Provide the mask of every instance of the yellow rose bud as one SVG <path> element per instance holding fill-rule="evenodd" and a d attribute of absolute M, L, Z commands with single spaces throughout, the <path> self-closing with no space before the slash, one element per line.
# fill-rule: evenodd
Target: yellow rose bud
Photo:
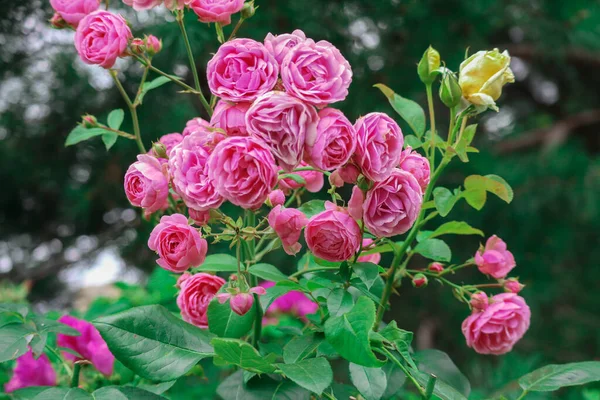
<path fill-rule="evenodd" d="M 488 107 L 498 111 L 495 101 L 499 98 L 502 92 L 502 88 L 505 84 L 514 82 L 514 76 L 510 68 L 510 54 L 506 51 L 500 53 L 498 49 L 490 51 L 480 51 L 472 55 L 460 64 L 460 69 L 459 82 L 464 98 L 471 103 L 476 105 Z"/>

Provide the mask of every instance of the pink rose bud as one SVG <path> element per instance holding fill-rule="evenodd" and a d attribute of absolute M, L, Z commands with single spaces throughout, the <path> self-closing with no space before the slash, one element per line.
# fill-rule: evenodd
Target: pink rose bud
<path fill-rule="evenodd" d="M 106 69 L 113 67 L 117 58 L 125 55 L 130 41 L 133 37 L 130 29 L 125 20 L 122 16 L 106 11 L 96 11 L 82 18 L 79 24 L 75 36 L 75 46 L 78 53 L 83 62 L 87 64 L 98 65 Z"/>
<path fill-rule="evenodd" d="M 259 209 L 276 185 L 278 177 L 278 171 L 273 157 L 267 146 L 260 139 L 249 137 L 231 137 L 220 142 L 215 148 L 208 161 L 209 179 L 212 180 L 218 193 L 232 203 L 246 209 Z"/>
<path fill-rule="evenodd" d="M 304 179 L 306 183 L 305 184 L 297 182 L 290 178 L 284 178 L 279 181 L 279 186 L 285 194 L 289 194 L 293 190 L 300 189 L 298 188 L 305 187 L 310 193 L 315 193 L 319 192 L 322 188 L 324 184 L 324 177 L 322 172 L 316 171 L 299 171 L 293 173 L 298 175 Z M 309 166 L 303 160 L 298 167 L 304 167 Z"/>
<path fill-rule="evenodd" d="M 486 310 L 489 304 L 489 299 L 487 294 L 483 292 L 474 293 L 471 297 L 470 303 L 473 309 L 476 310 L 481 311 Z"/>
<path fill-rule="evenodd" d="M 276 322 L 276 317 L 281 314 L 287 314 L 299 317 L 306 322 L 306 315 L 315 313 L 318 309 L 318 304 L 313 301 L 302 292 L 298 291 L 291 291 L 275 299 L 266 311 L 264 323 Z M 275 286 L 275 282 L 263 282 L 260 286 L 265 289 Z"/>
<path fill-rule="evenodd" d="M 267 203 L 270 207 L 274 207 L 282 205 L 285 203 L 285 195 L 282 190 L 278 189 L 273 191 L 272 191 L 269 195 L 267 199 Z"/>
<path fill-rule="evenodd" d="M 277 82 L 279 70 L 279 66 L 274 58 L 261 43 L 248 39 L 235 39 L 222 44 L 207 66 L 207 78 L 209 87 L 212 93 L 224 100 L 235 102 L 251 102 L 267 92 L 271 91 Z M 197 2 L 209 0 L 196 0 Z"/>
<path fill-rule="evenodd" d="M 211 125 L 224 131 L 227 136 L 248 136 L 245 119 L 246 114 L 252 103 L 232 103 L 222 100 L 220 100 L 216 105 L 214 112 L 211 118 Z"/>
<path fill-rule="evenodd" d="M 161 267 L 169 271 L 180 273 L 185 272 L 189 267 L 201 265 L 205 260 L 207 249 L 207 243 L 196 229 L 188 225 L 188 220 L 183 214 L 175 214 L 168 216 L 164 216 L 160 219 L 160 223 L 155 227 L 151 233 L 148 243 L 149 248 L 154 251 L 160 256 L 157 262 Z"/>
<path fill-rule="evenodd" d="M 230 304 L 231 309 L 237 314 L 241 316 L 246 314 L 252 307 L 254 302 L 254 296 L 249 293 L 240 293 L 231 297 Z"/>
<path fill-rule="evenodd" d="M 57 346 L 67 348 L 73 350 L 81 356 L 80 358 L 70 353 L 64 352 L 63 354 L 65 358 L 73 361 L 86 360 L 92 363 L 97 370 L 106 376 L 112 375 L 115 358 L 109 350 L 107 345 L 96 328 L 89 322 L 66 315 L 61 317 L 58 321 L 80 332 L 81 336 L 72 336 L 64 334 L 57 334 Z"/>
<path fill-rule="evenodd" d="M 143 39 L 139 38 L 135 38 L 131 41 L 130 46 L 131 52 L 135 54 L 139 55 L 143 54 L 146 50 L 146 45 Z"/>
<path fill-rule="evenodd" d="M 483 311 L 474 308 L 472 314 L 462 323 L 462 330 L 468 346 L 474 349 L 477 353 L 499 355 L 504 354 L 512 350 L 514 344 L 520 340 L 528 329 L 530 324 L 531 312 L 524 299 L 516 294 L 512 293 L 504 293 L 493 296 L 489 306 Z"/>
<path fill-rule="evenodd" d="M 204 23 L 218 22 L 225 26 L 231 23 L 231 15 L 240 11 L 244 5 L 244 0 L 187 0 L 186 3 L 197 15 L 200 21 Z"/>
<path fill-rule="evenodd" d="M 207 312 L 209 303 L 225 283 L 225 280 L 219 277 L 205 273 L 199 273 L 191 276 L 182 283 L 180 291 L 177 298 L 177 304 L 180 310 L 183 320 L 196 326 L 204 329 L 208 329 L 208 321 Z"/>
<path fill-rule="evenodd" d="M 94 11 L 98 10 L 101 0 L 49 0 L 52 7 L 60 16 L 65 21 L 72 26 L 76 27 L 83 18 Z"/>
<path fill-rule="evenodd" d="M 340 176 L 345 183 L 352 184 L 356 183 L 360 174 L 358 167 L 353 164 L 347 164 L 336 171 Z"/>
<path fill-rule="evenodd" d="M 417 152 L 412 150 L 410 146 L 402 152 L 401 158 L 399 164 L 399 168 L 412 174 L 417 180 L 424 193 L 430 181 L 430 165 L 428 159 Z"/>
<path fill-rule="evenodd" d="M 345 261 L 354 255 L 359 247 L 362 239 L 362 233 L 360 228 L 356 221 L 346 211 L 330 202 L 325 202 L 326 210 L 312 217 L 309 221 L 305 229 L 305 237 L 308 247 L 315 256 L 331 262 Z"/>
<path fill-rule="evenodd" d="M 207 225 L 210 219 L 210 211 L 198 211 L 191 208 L 189 208 L 188 211 L 190 217 L 194 222 L 197 226 L 203 226 Z"/>
<path fill-rule="evenodd" d="M 8 393 L 28 387 L 41 386 L 57 386 L 57 377 L 50 361 L 46 354 L 42 354 L 37 360 L 30 349 L 28 352 L 17 358 L 12 377 L 4 387 L 4 391 Z"/>
<path fill-rule="evenodd" d="M 299 30 L 295 30 L 290 34 L 285 34 L 275 35 L 268 33 L 264 40 L 264 44 L 268 51 L 272 54 L 279 65 L 281 65 L 285 57 L 293 47 L 300 43 L 305 41 L 306 37 L 303 31 Z"/>
<path fill-rule="evenodd" d="M 354 186 L 352 190 L 352 194 L 350 199 L 348 203 L 348 211 L 351 216 L 357 221 L 362 220 L 363 216 L 363 205 L 365 200 L 365 196 L 362 190 L 358 186 Z"/>
<path fill-rule="evenodd" d="M 518 293 L 526 286 L 522 284 L 515 278 L 512 278 L 507 280 L 504 283 L 504 290 L 508 292 L 517 293 Z"/>
<path fill-rule="evenodd" d="M 331 186 L 336 187 L 340 187 L 344 186 L 344 181 L 341 177 L 338 171 L 337 170 L 333 172 L 332 172 L 328 179 Z"/>
<path fill-rule="evenodd" d="M 357 145 L 354 160 L 358 165 L 363 175 L 370 180 L 377 182 L 386 179 L 400 162 L 404 140 L 402 132 L 397 123 L 387 115 L 383 113 L 371 113 L 358 119 L 354 126 L 357 133 Z"/>
<path fill-rule="evenodd" d="M 290 255 L 296 255 L 301 249 L 301 245 L 298 243 L 302 230 L 308 222 L 308 220 L 302 212 L 296 209 L 290 208 L 284 208 L 280 205 L 278 205 L 269 212 L 268 219 L 269 224 L 281 240 L 285 252 Z"/>
<path fill-rule="evenodd" d="M 49 21 L 49 22 L 53 28 L 58 29 L 63 29 L 69 26 L 69 24 L 64 20 L 60 14 L 56 12 L 53 16 Z"/>
<path fill-rule="evenodd" d="M 376 184 L 367 192 L 363 206 L 363 218 L 365 225 L 372 234 L 378 237 L 389 237 L 405 233 L 412 227 L 422 207 L 423 196 L 421 188 L 414 176 L 409 173 L 399 169 L 395 169 L 388 178 Z"/>
<path fill-rule="evenodd" d="M 191 0 L 164 0 L 164 3 L 167 8 L 172 11 L 177 10 L 183 10 L 185 7 L 186 3 L 187 3 Z"/>
<path fill-rule="evenodd" d="M 367 255 L 362 255 L 356 260 L 359 262 L 369 262 L 375 264 L 379 264 L 379 263 L 381 259 L 381 254 L 379 253 L 376 253 Z M 362 244 L 363 252 L 369 250 L 371 245 L 374 241 L 369 238 L 365 238 L 367 239 L 363 239 Z"/>
<path fill-rule="evenodd" d="M 88 129 L 93 128 L 98 126 L 98 123 L 96 117 L 92 115 L 84 115 L 82 118 L 82 123 L 84 127 Z"/>
<path fill-rule="evenodd" d="M 177 278 L 176 287 L 179 289 L 181 289 L 183 285 L 186 280 L 193 276 L 189 273 L 185 272 L 181 275 L 180 275 L 178 279 Z"/>
<path fill-rule="evenodd" d="M 146 50 L 150 56 L 153 56 L 159 53 L 162 49 L 162 40 L 153 35 L 148 35 L 145 39 Z"/>
<path fill-rule="evenodd" d="M 496 279 L 504 279 L 510 271 L 516 266 L 516 263 L 513 254 L 507 250 L 507 246 L 505 242 L 494 234 L 488 239 L 484 248 L 479 250 L 475 255 L 475 262 L 481 272 Z"/>
<path fill-rule="evenodd" d="M 428 279 L 425 275 L 418 273 L 420 274 L 417 274 L 413 277 L 412 282 L 413 287 L 418 288 L 426 287 L 428 283 Z"/>
<path fill-rule="evenodd" d="M 356 132 L 352 124 L 344 115 L 341 111 L 331 108 L 325 108 L 319 112 L 319 121 L 314 136 L 307 135 L 306 140 L 306 149 L 305 158 L 307 162 L 319 169 L 330 171 L 341 167 L 346 164 L 353 154 L 356 147 Z"/>
<path fill-rule="evenodd" d="M 180 143 L 173 147 L 169 155 L 168 167 L 170 175 L 172 179 L 172 186 L 175 191 L 183 200 L 186 206 L 197 211 L 206 211 L 217 208 L 223 203 L 224 199 L 219 193 L 216 188 L 213 179 L 208 176 L 209 171 L 208 164 L 212 149 L 206 144 L 212 141 L 211 133 L 200 129 L 185 137 Z"/>
<path fill-rule="evenodd" d="M 317 125 L 319 118 L 314 108 L 284 92 L 272 91 L 258 98 L 252 105 L 246 115 L 246 125 L 249 134 L 264 141 L 274 154 L 279 166 L 289 172 L 299 165 L 303 157 L 305 141 L 314 141 L 317 133 Z"/>
<path fill-rule="evenodd" d="M 134 206 L 143 208 L 149 214 L 168 207 L 169 183 L 166 168 L 159 160 L 147 154 L 142 154 L 137 157 L 138 161 L 134 162 L 128 169 L 124 178 L 124 187 L 126 195 L 130 203 Z"/>
<path fill-rule="evenodd" d="M 123 0 L 123 1 L 126 5 L 131 6 L 137 11 L 147 10 L 155 7 L 161 5 L 163 1 L 161 0 Z"/>
<path fill-rule="evenodd" d="M 307 39 L 300 42 L 287 53 L 281 64 L 281 78 L 286 91 L 291 95 L 305 102 L 321 108 L 333 103 L 344 100 L 348 93 L 348 89 L 352 80 L 352 70 L 350 65 L 337 48 L 330 43 L 323 40 L 315 43 L 312 39 Z"/>
<path fill-rule="evenodd" d="M 428 269 L 429 271 L 433 272 L 440 273 L 444 271 L 444 265 L 438 262 L 433 262 L 429 264 Z"/>

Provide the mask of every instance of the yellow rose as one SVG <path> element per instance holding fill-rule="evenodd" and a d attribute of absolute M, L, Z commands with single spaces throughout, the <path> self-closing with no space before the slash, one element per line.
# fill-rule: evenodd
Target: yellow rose
<path fill-rule="evenodd" d="M 464 98 L 471 103 L 476 105 L 488 107 L 498 111 L 495 101 L 499 98 L 502 92 L 502 88 L 505 84 L 514 82 L 514 76 L 510 68 L 510 54 L 506 51 L 500 53 L 498 49 L 490 51 L 480 51 L 472 55 L 460 64 L 460 69 L 459 82 Z"/>

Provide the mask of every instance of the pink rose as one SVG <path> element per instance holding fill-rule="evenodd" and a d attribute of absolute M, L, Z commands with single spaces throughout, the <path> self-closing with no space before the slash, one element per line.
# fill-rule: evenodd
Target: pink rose
<path fill-rule="evenodd" d="M 267 202 L 271 207 L 275 207 L 279 205 L 283 205 L 285 202 L 285 195 L 282 190 L 278 189 L 271 192 L 268 197 L 268 202 Z"/>
<path fill-rule="evenodd" d="M 325 202 L 326 210 L 312 217 L 306 226 L 305 231 L 305 237 L 308 247 L 315 256 L 331 262 L 345 261 L 352 257 L 357 251 L 360 245 L 362 238 L 361 229 L 355 220 L 343 209 L 330 202 Z"/>
<path fill-rule="evenodd" d="M 304 187 L 311 193 L 315 193 L 319 192 L 322 188 L 324 184 L 324 180 L 323 173 L 316 171 L 308 170 L 310 171 L 298 171 L 293 173 L 298 175 L 304 179 L 306 183 L 305 184 L 297 182 L 290 178 L 284 178 L 279 181 L 279 186 L 285 194 L 289 194 L 293 190 L 295 190 Z M 302 161 L 298 167 L 306 167 L 309 165 Z"/>
<path fill-rule="evenodd" d="M 260 286 L 249 288 L 249 292 L 239 292 L 239 288 L 237 293 L 233 294 L 226 292 L 220 293 L 216 295 L 217 299 L 220 304 L 224 304 L 228 300 L 230 300 L 230 308 L 237 314 L 241 316 L 246 314 L 252 307 L 254 303 L 254 294 L 258 295 L 258 296 L 266 294 L 266 289 Z"/>
<path fill-rule="evenodd" d="M 481 272 L 496 279 L 500 279 L 505 278 L 510 271 L 516 266 L 516 263 L 513 254 L 507 250 L 507 246 L 505 242 L 494 234 L 488 239 L 484 248 L 479 250 L 475 255 L 475 262 Z"/>
<path fill-rule="evenodd" d="M 302 230 L 308 222 L 308 220 L 302 212 L 296 209 L 290 208 L 285 208 L 280 205 L 278 205 L 271 210 L 268 216 L 268 221 L 270 226 L 281 240 L 286 253 L 290 255 L 296 255 L 301 249 L 301 245 L 298 243 Z"/>
<path fill-rule="evenodd" d="M 515 343 L 521 339 L 529 327 L 531 312 L 524 299 L 513 293 L 503 293 L 492 297 L 489 305 L 483 310 L 474 309 L 472 314 L 462 323 L 462 331 L 466 339 L 467 345 L 472 348 L 478 353 L 485 354 L 501 355 L 511 351 Z"/>
<path fill-rule="evenodd" d="M 158 159 L 147 154 L 137 155 L 138 161 L 134 162 L 128 169 L 124 178 L 124 187 L 126 195 L 130 203 L 134 206 L 143 208 L 149 214 L 168 207 L 169 183 L 166 168 Z"/>
<path fill-rule="evenodd" d="M 115 63 L 117 58 L 125 54 L 129 42 L 133 37 L 130 29 L 123 17 L 106 11 L 96 11 L 82 18 L 77 28 L 75 36 L 75 47 L 81 59 L 87 64 L 98 65 L 107 69 L 111 68 Z"/>
<path fill-rule="evenodd" d="M 146 10 L 153 8 L 162 4 L 163 0 L 123 0 L 123 1 L 126 5 L 131 6 L 137 11 Z"/>
<path fill-rule="evenodd" d="M 197 226 L 202 226 L 207 225 L 210 219 L 210 211 L 198 211 L 191 208 L 189 208 L 188 211 L 189 216 L 194 222 Z"/>
<path fill-rule="evenodd" d="M 373 254 L 360 256 L 357 260 L 359 262 L 369 262 L 375 264 L 379 264 L 379 263 L 381 259 L 381 254 L 379 253 L 375 253 Z M 371 248 L 369 246 L 373 243 L 373 239 L 365 238 L 367 239 L 363 239 L 362 243 L 363 247 L 363 251 L 367 251 Z"/>
<path fill-rule="evenodd" d="M 205 273 L 199 273 L 188 277 L 180 283 L 180 292 L 177 298 L 177 304 L 181 312 L 183 320 L 194 325 L 204 329 L 208 328 L 208 321 L 207 312 L 209 303 L 225 283 L 225 280 L 219 277 Z"/>
<path fill-rule="evenodd" d="M 211 124 L 200 117 L 196 117 L 186 122 L 186 126 L 181 134 L 185 137 L 197 131 L 205 132 L 208 130 L 205 128 L 211 128 Z"/>
<path fill-rule="evenodd" d="M 169 172 L 172 178 L 173 188 L 178 195 L 180 195 L 187 207 L 200 211 L 207 211 L 211 209 L 217 208 L 223 203 L 224 199 L 217 191 L 213 181 L 209 176 L 209 168 L 208 164 L 210 148 L 206 147 L 206 143 L 209 136 L 196 132 L 185 137 L 181 143 L 173 148 L 171 152 L 168 164 Z"/>
<path fill-rule="evenodd" d="M 384 113 L 371 113 L 358 119 L 354 125 L 357 133 L 357 143 L 356 152 L 354 159 L 360 168 L 363 175 L 372 181 L 381 181 L 387 178 L 395 167 L 399 164 L 401 157 L 404 140 L 401 129 L 396 122 Z"/>
<path fill-rule="evenodd" d="M 224 100 L 235 102 L 250 102 L 273 89 L 277 82 L 279 70 L 277 63 L 273 57 L 262 44 L 250 39 L 235 39 L 225 43 L 219 47 L 218 51 L 208 63 L 207 70 L 207 78 L 209 87 L 212 93 Z"/>
<path fill-rule="evenodd" d="M 220 100 L 216 105 L 214 112 L 211 118 L 211 123 L 215 128 L 219 128 L 226 132 L 227 136 L 247 136 L 248 132 L 246 128 L 245 117 L 247 112 L 251 105 L 251 103 L 231 103 L 226 101 Z"/>
<path fill-rule="evenodd" d="M 183 135 L 179 133 L 169 133 L 171 134 L 166 134 L 161 137 L 158 141 L 158 143 L 163 144 L 166 149 L 166 153 L 170 158 L 170 154 L 174 147 L 180 143 L 181 143 L 183 139 Z M 154 155 L 154 153 L 152 150 L 152 154 Z"/>
<path fill-rule="evenodd" d="M 250 137 L 232 137 L 224 140 L 218 144 L 209 159 L 209 177 L 213 182 L 217 191 L 226 199 L 234 204 L 247 209 L 257 209 L 263 204 L 277 183 L 278 173 L 274 158 L 265 144 L 258 139 Z"/>
<path fill-rule="evenodd" d="M 64 315 L 58 321 L 80 332 L 81 336 L 73 336 L 57 333 L 57 342 L 58 346 L 71 349 L 78 353 L 81 357 L 81 359 L 70 353 L 64 352 L 64 357 L 73 361 L 84 360 L 91 362 L 98 371 L 107 376 L 112 374 L 115 359 L 105 342 L 96 328 L 89 322 L 68 315 Z"/>
<path fill-rule="evenodd" d="M 399 164 L 399 168 L 412 174 L 416 178 L 424 193 L 430 181 L 430 165 L 428 160 L 409 146 L 407 149 L 402 152 Z"/>
<path fill-rule="evenodd" d="M 305 41 L 306 37 L 303 31 L 297 29 L 290 34 L 282 34 L 274 36 L 270 33 L 268 33 L 264 40 L 264 44 L 267 49 L 274 57 L 279 65 L 281 65 L 285 57 L 293 47 L 300 43 Z"/>
<path fill-rule="evenodd" d="M 356 147 L 356 132 L 352 124 L 344 115 L 341 111 L 331 108 L 325 108 L 318 113 L 319 121 L 317 127 L 315 136 L 307 136 L 306 141 L 306 153 L 305 158 L 309 164 L 313 165 L 317 168 L 324 170 L 329 171 L 342 167 L 350 159 L 354 152 Z"/>
<path fill-rule="evenodd" d="M 100 5 L 100 0 L 49 0 L 52 7 L 62 18 L 65 21 L 71 25 L 76 27 L 84 17 L 98 9 Z"/>
<path fill-rule="evenodd" d="M 317 107 L 323 107 L 329 104 L 344 100 L 348 93 L 348 89 L 352 80 L 352 70 L 350 65 L 337 48 L 330 43 L 323 40 L 315 43 L 312 39 L 306 39 L 288 51 L 281 65 L 281 76 L 284 87 L 289 94 Z"/>
<path fill-rule="evenodd" d="M 162 39 L 158 39 L 156 36 L 152 35 L 147 35 L 144 40 L 145 42 L 146 50 L 150 56 L 154 56 L 162 50 L 163 43 L 162 45 Z"/>
<path fill-rule="evenodd" d="M 263 95 L 254 102 L 246 114 L 246 126 L 249 134 L 261 139 L 269 146 L 280 166 L 286 171 L 290 171 L 298 165 L 302 159 L 304 149 L 305 139 L 314 138 L 317 132 L 318 115 L 315 108 L 283 92 L 274 91 Z"/>
<path fill-rule="evenodd" d="M 231 15 L 237 13 L 243 8 L 244 0 L 188 0 L 187 3 L 192 10 L 196 13 L 200 21 L 204 23 L 218 22 L 223 25 L 227 25 L 231 23 Z"/>
<path fill-rule="evenodd" d="M 526 286 L 522 284 L 516 278 L 512 278 L 505 281 L 503 286 L 505 291 L 515 293 L 519 293 Z"/>
<path fill-rule="evenodd" d="M 173 215 L 161 217 L 160 222 L 152 231 L 148 242 L 149 248 L 157 253 L 160 257 L 157 261 L 158 265 L 167 270 L 177 273 L 185 272 L 189 267 L 201 265 L 205 260 L 207 249 L 207 242 L 201 236 L 197 230 L 188 225 L 188 220 L 183 214 L 174 214 Z"/>
<path fill-rule="evenodd" d="M 394 169 L 388 178 L 376 184 L 367 192 L 363 206 L 363 218 L 365 225 L 372 234 L 378 237 L 389 237 L 405 233 L 411 228 L 420 213 L 423 199 L 423 194 L 420 186 L 414 176 L 407 172 L 399 169 Z"/>
<path fill-rule="evenodd" d="M 48 357 L 43 353 L 36 361 L 31 350 L 17 358 L 11 379 L 5 384 L 4 389 L 7 394 L 16 390 L 34 386 L 57 386 L 57 380 L 56 374 Z"/>
<path fill-rule="evenodd" d="M 282 314 L 289 314 L 297 316 L 304 320 L 306 320 L 305 316 L 314 313 L 318 310 L 318 304 L 313 301 L 302 292 L 298 291 L 290 291 L 274 300 L 265 313 L 265 319 L 263 319 L 263 324 L 275 323 L 277 315 Z M 266 289 L 272 287 L 276 284 L 275 283 L 266 281 L 259 285 Z"/>

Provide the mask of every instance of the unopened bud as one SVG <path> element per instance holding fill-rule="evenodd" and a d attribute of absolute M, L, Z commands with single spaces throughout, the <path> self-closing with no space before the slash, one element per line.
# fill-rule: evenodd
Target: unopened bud
<path fill-rule="evenodd" d="M 438 70 L 440 66 L 440 56 L 439 52 L 430 46 L 424 53 L 423 56 L 418 65 L 418 74 L 422 82 L 429 85 L 434 81 L 439 72 Z"/>
<path fill-rule="evenodd" d="M 444 269 L 444 265 L 438 262 L 433 262 L 428 266 L 428 270 L 432 272 L 441 273 Z"/>
<path fill-rule="evenodd" d="M 154 154 L 157 158 L 161 158 L 168 159 L 167 150 L 165 145 L 159 142 L 155 142 L 152 146 L 152 150 Z"/>
<path fill-rule="evenodd" d="M 134 38 L 131 42 L 130 47 L 132 53 L 138 55 L 140 55 L 144 53 L 146 49 L 145 48 L 145 44 L 143 39 L 138 38 Z"/>
<path fill-rule="evenodd" d="M 344 181 L 341 177 L 338 171 L 337 170 L 332 173 L 331 174 L 328 179 L 331 186 L 336 187 L 341 187 L 344 185 Z"/>
<path fill-rule="evenodd" d="M 336 170 L 338 173 L 342 180 L 346 183 L 352 184 L 356 183 L 358 178 L 360 174 L 358 167 L 353 164 L 348 164 Z"/>
<path fill-rule="evenodd" d="M 439 94 L 441 100 L 447 107 L 452 108 L 458 105 L 462 97 L 462 90 L 455 75 L 451 71 L 444 74 L 440 87 Z"/>
<path fill-rule="evenodd" d="M 470 303 L 474 310 L 479 312 L 484 310 L 488 308 L 489 303 L 488 296 L 483 292 L 474 293 L 471 297 Z"/>
<path fill-rule="evenodd" d="M 145 37 L 145 44 L 148 55 L 153 56 L 160 52 L 162 49 L 162 40 L 153 35 L 149 35 Z"/>
<path fill-rule="evenodd" d="M 69 27 L 69 25 L 62 17 L 59 13 L 55 13 L 51 19 L 49 21 L 50 24 L 53 28 L 58 29 L 64 29 L 68 27 Z"/>
<path fill-rule="evenodd" d="M 504 282 L 504 288 L 506 292 L 518 293 L 526 286 L 522 284 L 515 278 L 510 278 Z"/>
<path fill-rule="evenodd" d="M 269 194 L 267 198 L 266 203 L 269 207 L 275 207 L 278 205 L 283 205 L 285 202 L 285 195 L 282 190 L 278 189 L 273 191 Z"/>
<path fill-rule="evenodd" d="M 256 11 L 256 7 L 254 5 L 254 1 L 250 1 L 245 3 L 241 11 L 241 15 L 242 19 L 246 19 L 250 18 L 254 15 Z"/>
<path fill-rule="evenodd" d="M 92 115 L 84 115 L 82 118 L 82 125 L 86 128 L 88 129 L 93 128 L 98 126 L 98 123 L 96 117 Z"/>
<path fill-rule="evenodd" d="M 418 273 L 420 274 L 417 274 L 413 277 L 412 284 L 415 288 L 419 288 L 426 287 L 428 283 L 428 280 L 426 276 L 422 274 Z"/>

